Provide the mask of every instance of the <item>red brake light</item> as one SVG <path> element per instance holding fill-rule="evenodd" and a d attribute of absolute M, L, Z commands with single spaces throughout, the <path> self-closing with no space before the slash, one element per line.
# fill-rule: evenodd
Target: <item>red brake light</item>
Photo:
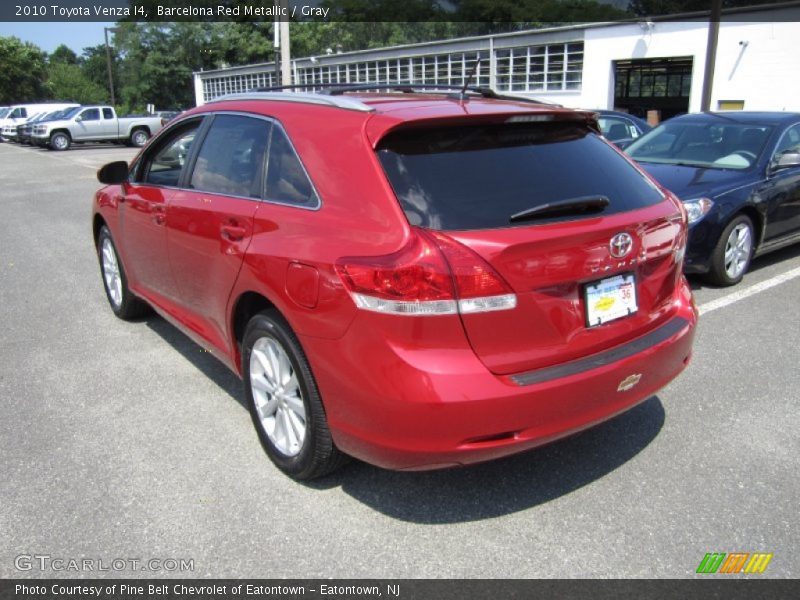
<path fill-rule="evenodd" d="M 473 251 L 444 234 L 437 232 L 428 232 L 434 239 L 446 258 L 456 283 L 459 298 L 472 298 L 507 294 L 513 293 L 509 286 L 491 266 Z"/>
<path fill-rule="evenodd" d="M 362 309 L 396 314 L 427 315 L 479 312 L 512 308 L 516 305 L 516 296 L 494 269 L 475 253 L 444 234 L 414 228 L 412 240 L 402 249 L 392 254 L 373 257 L 348 257 L 337 261 L 336 269 L 358 307 Z"/>

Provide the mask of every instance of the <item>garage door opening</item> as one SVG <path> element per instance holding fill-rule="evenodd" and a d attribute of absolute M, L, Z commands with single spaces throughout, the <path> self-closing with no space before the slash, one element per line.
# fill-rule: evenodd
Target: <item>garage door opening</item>
<path fill-rule="evenodd" d="M 672 57 L 668 58 L 620 60 L 614 62 L 615 80 L 615 93 L 614 104 L 615 108 L 643 118 L 647 118 L 647 112 L 651 110 L 659 110 L 662 120 L 688 112 L 693 63 L 692 57 Z"/>

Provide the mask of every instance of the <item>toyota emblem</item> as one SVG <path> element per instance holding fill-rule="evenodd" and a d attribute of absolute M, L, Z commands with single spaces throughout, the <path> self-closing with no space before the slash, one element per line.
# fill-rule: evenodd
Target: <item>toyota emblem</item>
<path fill-rule="evenodd" d="M 623 258 L 629 254 L 633 246 L 633 238 L 627 233 L 619 233 L 612 237 L 609 243 L 609 253 L 614 258 Z"/>

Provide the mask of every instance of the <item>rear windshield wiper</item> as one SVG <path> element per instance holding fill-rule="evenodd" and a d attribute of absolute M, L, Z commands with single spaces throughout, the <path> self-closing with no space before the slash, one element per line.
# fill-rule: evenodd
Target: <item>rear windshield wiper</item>
<path fill-rule="evenodd" d="M 586 196 L 562 200 L 537 206 L 514 214 L 509 217 L 509 222 L 514 222 L 547 218 L 555 216 L 570 215 L 594 214 L 602 212 L 610 203 L 609 197 L 601 196 Z"/>

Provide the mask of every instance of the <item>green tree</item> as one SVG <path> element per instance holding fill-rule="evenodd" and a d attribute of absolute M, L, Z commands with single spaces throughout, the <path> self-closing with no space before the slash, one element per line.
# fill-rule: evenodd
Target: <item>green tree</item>
<path fill-rule="evenodd" d="M 638 16 L 665 15 L 670 15 L 695 12 L 707 12 L 711 10 L 712 4 L 712 0 L 631 0 L 628 6 L 629 11 Z M 759 5 L 764 4 L 772 4 L 776 0 L 722 0 L 722 8 L 728 8 Z"/>
<path fill-rule="evenodd" d="M 48 91 L 45 85 L 46 73 L 46 54 L 37 46 L 14 37 L 0 37 L 0 96 L 0 104 L 8 104 L 46 100 Z"/>
<path fill-rule="evenodd" d="M 331 52 L 359 50 L 457 37 L 474 34 L 476 24 L 437 21 L 423 22 L 331 22 L 314 21 L 291 23 L 291 56 L 300 57 L 326 54 L 330 48 Z"/>
<path fill-rule="evenodd" d="M 451 0 L 456 9 L 455 16 L 458 20 L 481 24 L 481 34 L 501 32 L 552 24 L 614 20 L 630 16 L 627 12 L 594 0 Z"/>
<path fill-rule="evenodd" d="M 48 79 L 47 83 L 50 97 L 60 100 L 77 102 L 83 104 L 96 104 L 108 102 L 108 90 L 87 78 L 79 65 L 56 61 L 48 65 Z"/>
<path fill-rule="evenodd" d="M 272 61 L 274 57 L 273 38 L 273 22 L 246 23 L 214 23 L 209 32 L 206 68 L 216 68 L 223 65 L 234 65 L 249 64 Z"/>
<path fill-rule="evenodd" d="M 333 21 L 343 21 L 367 23 L 388 22 L 427 22 L 433 20 L 446 20 L 450 15 L 437 0 L 405 0 L 401 2 L 394 0 L 324 0 L 319 5 L 330 10 L 327 18 Z"/>
<path fill-rule="evenodd" d="M 105 89 L 109 86 L 106 48 L 104 44 L 100 44 L 95 46 L 83 48 L 82 54 L 79 58 L 79 65 L 84 75 L 88 80 Z M 119 84 L 119 56 L 115 47 L 110 46 L 113 82 L 115 83 L 115 89 Z"/>
<path fill-rule="evenodd" d="M 123 105 L 132 110 L 142 110 L 149 102 L 160 108 L 185 107 L 194 104 L 192 72 L 214 66 L 214 50 L 211 23 L 135 23 L 127 22 L 121 24 L 113 40 L 120 53 L 121 59 L 117 88 Z"/>
<path fill-rule="evenodd" d="M 73 65 L 77 65 L 79 61 L 75 52 L 64 44 L 61 44 L 52 52 L 48 58 L 50 63 L 60 63 Z"/>

